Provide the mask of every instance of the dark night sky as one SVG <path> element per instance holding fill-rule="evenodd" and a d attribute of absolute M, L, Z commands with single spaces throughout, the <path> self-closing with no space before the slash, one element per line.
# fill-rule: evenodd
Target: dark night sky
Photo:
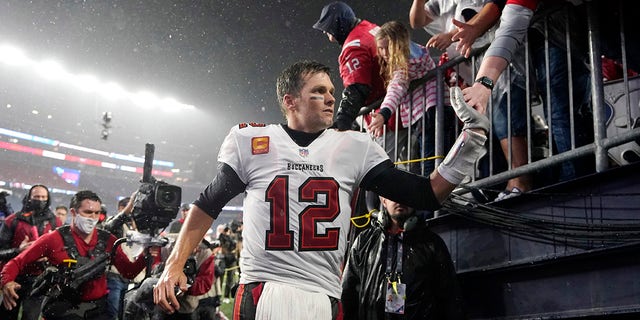
<path fill-rule="evenodd" d="M 326 2 L 314 1 L 160 1 L 139 0 L 109 1 L 18 1 L 2 1 L 0 8 L 0 35 L 7 41 L 39 55 L 54 56 L 64 61 L 70 70 L 90 70 L 100 75 L 134 87 L 143 85 L 158 91 L 171 93 L 186 102 L 219 114 L 231 111 L 245 118 L 259 118 L 267 122 L 280 121 L 281 115 L 275 110 L 271 110 L 275 103 L 274 87 L 275 77 L 284 66 L 303 58 L 318 60 L 336 68 L 339 46 L 328 42 L 320 32 L 311 28 Z M 398 2 L 387 1 L 351 3 L 357 15 L 378 23 L 392 19 L 407 20 L 410 0 Z"/>
<path fill-rule="evenodd" d="M 311 27 L 328 1 L 194 1 L 142 0 L 47 1 L 2 0 L 0 4 L 0 41 L 21 48 L 34 60 L 54 58 L 62 63 L 67 70 L 75 74 L 88 73 L 117 82 L 132 91 L 147 89 L 161 96 L 170 96 L 199 109 L 191 114 L 164 115 L 158 112 L 135 110 L 130 106 L 114 105 L 96 98 L 78 97 L 78 92 L 49 84 L 0 65 L 0 107 L 11 102 L 13 110 L 0 117 L 0 124 L 6 128 L 42 135 L 103 150 L 143 155 L 145 142 L 156 144 L 156 159 L 172 159 L 181 167 L 195 166 L 198 161 L 207 160 L 206 168 L 213 168 L 218 147 L 231 126 L 236 123 L 249 121 L 273 123 L 283 120 L 275 99 L 275 78 L 284 67 L 300 59 L 315 59 L 334 68 L 333 80 L 339 94 L 342 88 L 337 69 L 338 44 L 329 42 L 323 34 Z M 411 0 L 398 1 L 369 1 L 349 2 L 358 16 L 379 24 L 394 19 L 407 23 Z M 99 119 L 103 111 L 113 111 L 113 130 L 108 142 L 99 138 Z M 31 120 L 25 112 L 36 106 L 49 110 L 57 121 Z M 424 31 L 416 30 L 413 38 L 421 42 L 427 37 Z"/>

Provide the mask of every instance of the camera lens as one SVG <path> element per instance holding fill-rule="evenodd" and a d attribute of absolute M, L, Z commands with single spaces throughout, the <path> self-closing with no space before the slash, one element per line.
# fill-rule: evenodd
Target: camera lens
<path fill-rule="evenodd" d="M 161 196 L 161 199 L 165 202 L 170 203 L 174 201 L 175 199 L 175 194 L 172 192 L 168 191 L 164 191 Z"/>
<path fill-rule="evenodd" d="M 160 207 L 172 207 L 170 208 L 176 207 L 176 211 L 180 204 L 181 198 L 181 192 L 180 188 L 176 186 L 169 185 L 163 184 L 165 185 L 158 185 L 156 189 L 156 197 L 155 195 L 156 204 Z"/>

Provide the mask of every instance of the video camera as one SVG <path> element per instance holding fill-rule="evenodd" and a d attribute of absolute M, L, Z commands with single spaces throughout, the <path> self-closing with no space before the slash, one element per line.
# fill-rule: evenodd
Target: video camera
<path fill-rule="evenodd" d="M 181 188 L 156 179 L 151 176 L 154 148 L 154 144 L 146 144 L 142 183 L 138 190 L 133 203 L 132 215 L 140 232 L 151 235 L 156 235 L 158 231 L 167 227 L 172 220 L 176 217 L 181 203 Z"/>

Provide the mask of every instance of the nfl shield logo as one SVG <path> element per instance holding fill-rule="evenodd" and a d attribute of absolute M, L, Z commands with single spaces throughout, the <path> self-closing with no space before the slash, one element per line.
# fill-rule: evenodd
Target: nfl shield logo
<path fill-rule="evenodd" d="M 306 158 L 309 154 L 309 150 L 305 148 L 300 148 L 299 151 L 299 155 L 304 158 Z"/>

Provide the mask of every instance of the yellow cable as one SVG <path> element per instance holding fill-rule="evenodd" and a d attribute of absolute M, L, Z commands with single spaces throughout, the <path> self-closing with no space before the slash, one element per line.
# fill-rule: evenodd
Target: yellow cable
<path fill-rule="evenodd" d="M 353 225 L 357 227 L 358 228 L 362 228 L 368 225 L 370 221 L 371 216 L 374 211 L 378 211 L 376 209 L 372 209 L 367 213 L 363 215 L 352 217 L 350 219 Z M 357 224 L 355 221 L 358 219 L 367 219 L 365 223 L 363 224 Z"/>
<path fill-rule="evenodd" d="M 395 165 L 405 164 L 417 162 L 428 161 L 438 159 L 442 159 L 445 157 L 443 156 L 431 156 L 433 157 L 414 159 L 402 161 L 398 161 L 393 164 L 397 164 Z"/>

